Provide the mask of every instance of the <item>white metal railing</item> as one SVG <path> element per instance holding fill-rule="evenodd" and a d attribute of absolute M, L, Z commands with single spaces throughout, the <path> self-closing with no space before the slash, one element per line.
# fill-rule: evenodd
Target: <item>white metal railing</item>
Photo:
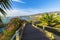
<path fill-rule="evenodd" d="M 13 39 L 16 38 L 16 40 L 21 40 L 21 39 L 23 32 L 25 26 L 25 22 L 23 25 L 23 26 L 20 27 L 15 33 L 12 37 L 11 40 L 15 40 Z M 20 36 L 19 34 L 20 32 Z"/>
<path fill-rule="evenodd" d="M 60 30 L 60 28 L 57 28 L 48 26 L 47 28 L 52 28 L 53 29 Z M 43 31 L 46 27 L 43 26 Z"/>
<path fill-rule="evenodd" d="M 56 36 L 59 37 L 59 36 L 56 35 L 51 32 L 49 32 L 45 30 L 46 27 L 44 26 L 42 27 L 42 29 L 38 27 L 33 24 L 31 25 L 44 33 L 45 34 L 49 33 L 49 35 L 48 35 L 49 37 L 48 37 L 51 40 L 55 39 Z M 52 29 L 60 30 L 60 28 L 50 27 L 48 26 L 47 28 L 52 28 Z M 49 36 L 50 35 L 50 36 Z"/>
<path fill-rule="evenodd" d="M 58 30 L 60 30 L 60 28 L 57 28 L 48 26 L 46 27 L 44 25 L 42 29 L 44 30 L 45 28 L 50 28 Z M 34 26 L 35 26 L 33 22 L 32 24 Z M 36 24 L 36 26 L 37 26 L 37 25 Z"/>

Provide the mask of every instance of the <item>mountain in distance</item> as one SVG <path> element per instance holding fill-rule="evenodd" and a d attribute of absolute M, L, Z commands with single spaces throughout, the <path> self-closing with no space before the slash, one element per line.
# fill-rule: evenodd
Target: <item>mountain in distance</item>
<path fill-rule="evenodd" d="M 42 14 L 49 13 L 47 14 L 58 13 L 56 14 L 60 15 L 60 11 L 52 11 L 54 12 L 49 12 L 39 13 L 31 15 L 21 16 L 19 17 L 22 19 L 28 20 L 29 19 L 30 20 L 36 17 L 37 15 L 38 17 Z"/>
<path fill-rule="evenodd" d="M 52 12 L 45 12 L 36 14 L 32 15 L 28 15 L 31 16 L 36 16 L 47 13 L 49 14 L 56 13 L 59 15 L 60 15 L 60 11 L 54 11 Z"/>

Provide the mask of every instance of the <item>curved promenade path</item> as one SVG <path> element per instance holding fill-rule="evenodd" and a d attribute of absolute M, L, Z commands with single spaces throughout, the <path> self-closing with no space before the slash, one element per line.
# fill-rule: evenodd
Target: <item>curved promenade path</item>
<path fill-rule="evenodd" d="M 49 40 L 45 35 L 44 33 L 38 30 L 31 26 L 33 25 L 31 23 L 27 23 L 24 30 L 22 37 L 22 39 L 20 40 Z"/>

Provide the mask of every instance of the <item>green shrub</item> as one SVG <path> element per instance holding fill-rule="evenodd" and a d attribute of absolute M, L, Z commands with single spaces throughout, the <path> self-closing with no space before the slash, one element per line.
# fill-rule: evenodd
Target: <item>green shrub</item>
<path fill-rule="evenodd" d="M 5 36 L 9 36 L 9 34 L 10 34 L 8 30 L 3 30 Z"/>

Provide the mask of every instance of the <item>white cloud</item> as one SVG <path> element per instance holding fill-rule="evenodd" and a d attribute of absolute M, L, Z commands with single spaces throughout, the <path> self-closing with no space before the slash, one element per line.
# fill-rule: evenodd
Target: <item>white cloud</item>
<path fill-rule="evenodd" d="M 40 11 L 39 10 L 31 9 L 13 9 L 15 10 L 11 10 L 7 12 L 7 16 L 19 16 L 30 15 L 38 13 L 40 13 Z"/>
<path fill-rule="evenodd" d="M 8 13 L 7 16 L 20 16 L 29 15 L 41 13 L 46 12 L 58 11 L 56 8 L 55 10 L 49 9 L 34 9 L 30 8 L 28 9 L 17 9 L 11 10 L 6 13 Z"/>
<path fill-rule="evenodd" d="M 26 3 L 21 0 L 13 0 L 11 1 L 22 3 Z"/>

